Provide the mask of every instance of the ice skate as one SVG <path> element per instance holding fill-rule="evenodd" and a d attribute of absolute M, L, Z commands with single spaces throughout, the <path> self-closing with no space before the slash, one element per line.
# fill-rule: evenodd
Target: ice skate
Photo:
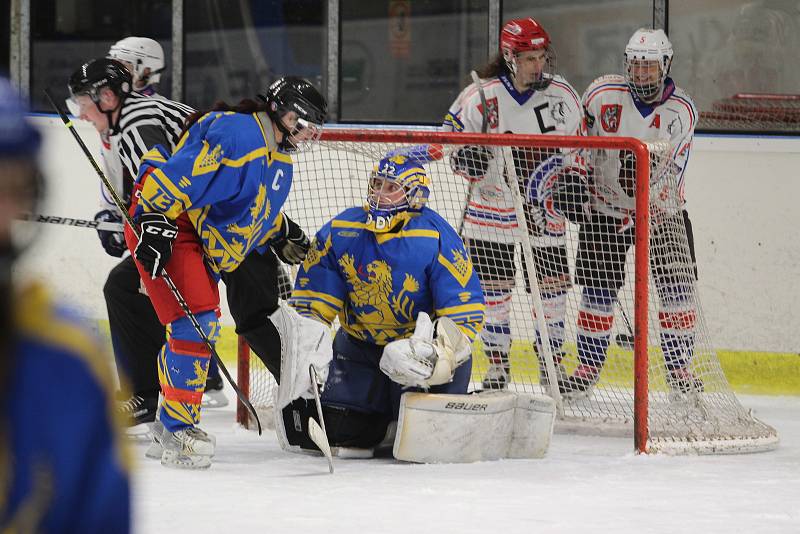
<path fill-rule="evenodd" d="M 124 419 L 128 427 L 133 427 L 145 423 L 149 423 L 154 422 L 158 406 L 158 397 L 145 397 L 138 395 L 132 395 L 128 398 L 117 402 L 116 410 Z"/>
<path fill-rule="evenodd" d="M 207 433 L 196 427 L 187 427 L 174 432 L 163 431 L 160 442 L 163 449 L 161 460 L 162 465 L 169 467 L 181 469 L 208 469 L 211 464 L 211 458 L 214 454 L 215 448 L 215 440 Z"/>
<path fill-rule="evenodd" d="M 209 376 L 207 379 L 206 386 L 201 403 L 202 408 L 220 408 L 228 405 L 229 401 L 225 393 L 223 380 L 221 376 Z"/>
<path fill-rule="evenodd" d="M 488 369 L 486 374 L 482 382 L 482 388 L 486 390 L 499 390 L 506 389 L 510 380 L 510 369 L 508 365 L 500 364 L 491 364 Z"/>
<path fill-rule="evenodd" d="M 562 394 L 566 396 L 584 396 L 589 394 L 594 385 L 598 382 L 600 375 L 600 369 L 586 364 L 580 364 L 571 375 L 567 377 L 559 383 L 559 388 Z"/>
<path fill-rule="evenodd" d="M 676 394 L 687 394 L 692 392 L 699 393 L 703 391 L 704 387 L 703 381 L 692 374 L 687 367 L 680 367 L 668 371 L 666 377 L 667 383 L 670 387 L 671 391 Z"/>
<path fill-rule="evenodd" d="M 560 385 L 567 379 L 567 373 L 562 361 L 564 354 L 565 353 L 561 352 L 554 355 L 554 362 L 556 374 L 556 383 Z M 543 359 L 539 356 L 538 360 L 539 364 L 539 377 L 540 385 L 544 388 L 549 388 L 550 383 L 545 363 Z"/>

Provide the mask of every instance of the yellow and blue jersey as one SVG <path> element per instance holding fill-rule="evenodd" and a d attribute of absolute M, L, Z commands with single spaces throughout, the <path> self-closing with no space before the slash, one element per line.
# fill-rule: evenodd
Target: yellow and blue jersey
<path fill-rule="evenodd" d="M 202 241 L 213 270 L 227 272 L 235 270 L 249 252 L 264 245 L 281 226 L 281 210 L 291 188 L 293 171 L 291 157 L 283 152 L 268 150 L 268 120 L 257 114 L 244 114 L 229 112 L 209 112 L 196 122 L 182 138 L 171 157 L 161 145 L 147 153 L 142 159 L 139 175 L 140 181 L 149 167 L 155 167 L 143 184 L 138 211 L 159 212 L 174 220 L 186 212 Z"/>
<path fill-rule="evenodd" d="M 361 207 L 353 207 L 339 214 L 320 229 L 298 274 L 290 303 L 302 314 L 330 324 L 337 315 L 344 330 L 355 338 L 380 345 L 410 336 L 414 331 L 417 314 L 423 310 L 433 317 L 449 316 L 472 341 L 482 327 L 484 318 L 484 299 L 478 278 L 462 241 L 453 228 L 436 212 L 426 207 L 412 213 L 399 230 L 377 234 L 367 229 L 367 211 Z"/>
<path fill-rule="evenodd" d="M 128 532 L 130 528 L 129 462 L 116 412 L 112 404 L 112 380 L 108 363 L 101 358 L 98 344 L 69 313 L 54 307 L 44 290 L 37 286 L 22 294 L 15 312 L 16 330 L 10 348 L 12 356 L 7 362 L 3 397 L 0 408 L 0 530 L 15 532 Z"/>

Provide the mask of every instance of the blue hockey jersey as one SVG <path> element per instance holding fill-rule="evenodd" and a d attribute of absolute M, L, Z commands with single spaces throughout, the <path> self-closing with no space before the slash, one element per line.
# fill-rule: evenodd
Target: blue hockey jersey
<path fill-rule="evenodd" d="M 0 408 L 0 531 L 7 532 L 123 533 L 130 531 L 129 461 L 116 411 L 111 400 L 113 383 L 107 363 L 101 359 L 98 345 L 69 314 L 54 307 L 41 287 L 33 287 L 21 296 L 16 314 L 17 336 L 11 348 L 13 352 Z"/>
<path fill-rule="evenodd" d="M 138 211 L 160 212 L 173 219 L 186 212 L 197 231 L 213 269 L 226 272 L 235 270 L 249 252 L 265 245 L 281 226 L 282 218 L 281 210 L 291 188 L 293 172 L 292 161 L 288 154 L 267 149 L 268 130 L 271 126 L 267 119 L 257 114 L 242 114 L 230 112 L 210 112 L 202 117 L 183 137 L 171 157 L 161 145 L 144 155 L 139 173 L 139 181 L 150 166 L 155 168 L 143 185 Z"/>
<path fill-rule="evenodd" d="M 331 323 L 338 314 L 342 328 L 357 339 L 383 345 L 394 340 L 408 337 L 413 333 L 418 312 L 425 311 L 433 318 L 449 316 L 472 341 L 482 327 L 484 318 L 484 300 L 479 281 L 462 241 L 453 228 L 436 212 L 426 207 L 412 215 L 399 231 L 377 234 L 366 229 L 367 212 L 361 207 L 353 207 L 339 214 L 320 229 L 298 274 L 290 303 L 303 315 Z"/>

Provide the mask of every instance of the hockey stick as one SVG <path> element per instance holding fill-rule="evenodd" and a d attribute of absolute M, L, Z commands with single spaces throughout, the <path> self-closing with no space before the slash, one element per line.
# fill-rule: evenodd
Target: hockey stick
<path fill-rule="evenodd" d="M 319 382 L 318 377 L 313 365 L 309 365 L 309 372 L 312 384 L 316 407 L 320 423 L 318 424 L 313 418 L 309 417 L 308 424 L 308 428 L 309 436 L 318 447 L 327 460 L 330 474 L 334 474 L 334 468 L 332 454 L 326 432 L 319 390 Z"/>
<path fill-rule="evenodd" d="M 615 337 L 615 341 L 617 345 L 626 350 L 633 350 L 634 342 L 634 334 L 631 325 L 624 308 L 617 298 L 616 301 L 621 312 L 625 324 L 627 328 L 627 333 L 618 333 Z"/>
<path fill-rule="evenodd" d="M 189 320 L 196 331 L 211 352 L 211 356 L 215 360 L 223 374 L 234 390 L 240 401 L 246 406 L 257 422 L 259 436 L 262 434 L 262 427 L 255 409 L 239 388 L 216 351 L 214 346 L 189 308 L 184 298 L 168 274 L 164 270 L 162 277 L 180 306 L 185 315 Z M 80 136 L 75 129 L 73 124 L 65 113 L 52 97 L 48 89 L 43 90 L 51 105 L 56 111 L 81 148 L 107 190 L 112 196 L 114 203 L 121 213 L 137 238 L 139 238 L 139 233 L 131 216 L 112 185 L 99 166 Z"/>
<path fill-rule="evenodd" d="M 122 223 L 81 219 L 74 218 L 40 214 L 26 214 L 18 220 L 29 222 L 45 223 L 106 231 L 122 232 L 124 227 Z"/>
<path fill-rule="evenodd" d="M 481 133 L 484 134 L 488 132 L 488 110 L 486 98 L 482 83 L 475 70 L 471 70 L 470 75 L 474 84 L 477 86 L 482 107 L 482 118 Z M 459 225 L 458 234 L 463 239 L 463 233 L 467 210 L 472 199 L 473 184 L 469 183 L 467 197 L 461 216 L 461 220 Z"/>

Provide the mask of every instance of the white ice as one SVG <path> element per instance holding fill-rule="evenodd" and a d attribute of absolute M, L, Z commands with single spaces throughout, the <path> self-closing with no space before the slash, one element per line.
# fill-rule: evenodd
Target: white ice
<path fill-rule="evenodd" d="M 282 452 L 270 430 L 261 437 L 234 424 L 233 406 L 204 412 L 201 426 L 218 437 L 217 454 L 209 471 L 176 471 L 144 458 L 145 443 L 135 444 L 136 468 L 134 475 L 134 527 L 136 532 L 243 534 L 253 532 L 304 534 L 439 533 L 597 532 L 630 533 L 729 532 L 760 533 L 800 533 L 800 397 L 742 397 L 743 405 L 753 408 L 759 418 L 777 428 L 782 442 L 776 451 L 748 455 L 691 457 L 635 456 L 630 439 L 556 435 L 545 460 L 511 460 L 455 465 L 412 465 L 389 460 L 335 460 L 336 472 L 330 476 L 324 458 Z"/>

